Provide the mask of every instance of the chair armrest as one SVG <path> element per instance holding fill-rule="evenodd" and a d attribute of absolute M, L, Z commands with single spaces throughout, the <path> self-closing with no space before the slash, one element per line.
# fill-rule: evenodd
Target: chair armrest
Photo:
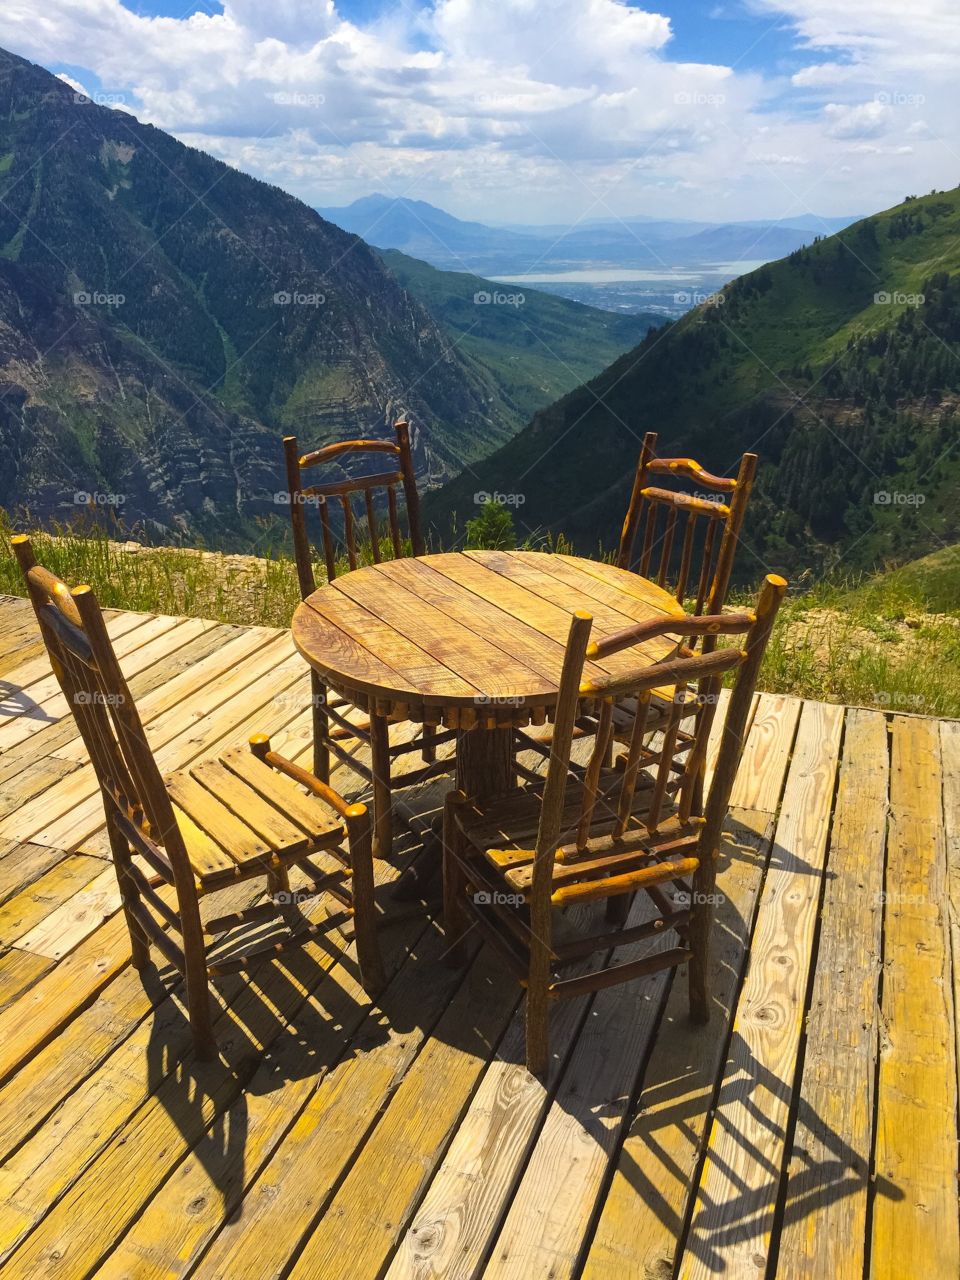
<path fill-rule="evenodd" d="M 271 750 L 269 736 L 262 734 L 251 736 L 250 746 L 254 755 L 270 766 L 304 786 L 336 812 L 343 819 L 354 819 L 366 812 L 366 806 L 359 804 L 350 804 L 336 791 L 327 784 L 322 782 L 306 769 Z"/>

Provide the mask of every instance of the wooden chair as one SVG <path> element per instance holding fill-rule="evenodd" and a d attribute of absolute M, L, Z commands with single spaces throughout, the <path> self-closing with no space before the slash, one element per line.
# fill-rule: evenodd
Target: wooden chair
<path fill-rule="evenodd" d="M 28 537 L 18 536 L 12 540 L 50 659 L 98 777 L 135 969 L 149 966 L 151 945 L 183 974 L 194 1041 L 200 1057 L 215 1056 L 208 986 L 209 977 L 237 972 L 352 918 L 363 984 L 372 993 L 383 984 L 383 971 L 376 935 L 370 817 L 364 805 L 348 805 L 334 790 L 273 751 L 266 735 L 252 737 L 249 750 L 235 748 L 162 778 L 107 632 L 97 600 L 88 585 L 71 589 L 36 562 Z M 202 922 L 198 900 L 204 895 L 253 877 L 264 878 L 270 901 Z M 327 892 L 340 907 L 318 923 L 299 910 L 299 895 L 290 892 L 289 870 L 296 865 L 318 893 Z"/>
<path fill-rule="evenodd" d="M 646 433 L 638 461 L 630 502 L 622 531 L 617 561 L 619 568 L 632 569 L 670 591 L 681 604 L 691 601 L 692 615 L 719 614 L 725 604 L 737 547 L 757 467 L 757 454 L 743 454 L 735 478 L 714 476 L 693 459 L 656 457 L 657 434 Z M 630 740 L 637 711 L 636 699 L 627 698 L 614 709 L 613 740 L 624 743 Z M 648 732 L 654 732 L 669 716 L 674 693 L 670 686 L 652 691 L 648 716 Z M 596 718 L 581 717 L 577 733 L 596 732 Z M 698 638 L 705 653 L 712 651 L 716 637 L 708 633 Z M 681 728 L 677 739 L 680 752 L 688 749 L 688 734 Z M 635 543 L 641 527 L 643 532 L 639 557 L 635 558 Z M 700 493 L 689 493 L 689 485 L 699 486 Z M 695 707 L 689 706 L 685 718 L 695 714 Z M 723 501 L 713 501 L 709 494 L 717 494 Z"/>
<path fill-rule="evenodd" d="M 575 996 L 688 962 L 690 1007 L 694 1022 L 708 1020 L 708 952 L 719 841 L 742 748 L 759 667 L 786 584 L 781 577 L 766 578 L 756 611 L 637 625 L 590 645 L 591 616 L 577 612 L 571 625 L 556 708 L 552 750 L 545 778 L 482 805 L 460 792 L 448 796 L 444 817 L 444 914 L 453 963 L 461 959 L 463 934 L 471 923 L 496 947 L 527 991 L 526 1023 L 527 1065 L 534 1074 L 543 1074 L 548 1064 L 548 1014 L 550 1001 Z M 678 657 L 598 685 L 581 683 L 585 658 L 601 658 L 657 635 L 678 632 L 688 637 L 744 635 L 743 646 Z M 607 898 L 607 928 L 568 941 L 557 939 L 554 926 L 556 909 Z M 677 944 L 640 959 L 565 977 L 564 970 L 612 947 L 657 938 L 673 930 Z M 705 814 L 694 813 L 695 793 L 705 774 L 707 748 L 724 672 L 738 672 L 727 708 Z M 615 701 L 629 691 L 640 705 L 626 756 L 613 768 L 605 767 Z M 586 770 L 570 769 L 579 700 L 600 698 L 599 728 Z M 652 690 L 667 683 L 676 688 L 675 704 L 656 748 L 647 744 L 646 715 Z M 641 888 L 650 896 L 658 914 L 646 923 L 623 928 L 624 912 L 610 912 L 610 903 L 626 901 Z M 675 752 L 681 714 L 691 700 L 702 709 L 682 763 Z M 659 886 L 677 885 L 691 906 L 676 909 Z"/>
<path fill-rule="evenodd" d="M 402 487 L 406 506 L 411 554 L 418 557 L 426 551 L 419 518 L 419 500 L 411 453 L 408 422 L 402 419 L 395 424 L 396 443 L 385 440 L 352 440 L 332 443 L 300 456 L 296 436 L 283 437 L 294 547 L 301 597 L 306 599 L 316 588 L 306 512 L 316 506 L 328 582 L 336 579 L 338 543 L 330 513 L 331 504 L 339 506 L 342 536 L 350 570 L 358 568 L 357 517 L 353 503 L 355 495 L 361 494 L 373 563 L 381 563 L 383 539 L 388 532 L 393 559 L 403 556 L 407 543 L 400 524 L 397 490 Z M 393 785 L 392 761 L 401 755 L 419 750 L 425 767 L 404 774 L 403 785 L 414 785 L 447 770 L 448 764 L 436 760 L 436 746 L 455 737 L 454 731 L 438 733 L 435 726 L 425 724 L 412 740 L 390 745 L 387 715 L 373 706 L 360 707 L 367 718 L 347 718 L 359 706 L 354 700 L 330 695 L 318 672 L 311 673 L 314 738 L 313 771 L 320 780 L 329 782 L 331 753 L 372 785 L 374 816 L 374 853 L 381 858 L 389 855 L 392 837 L 391 804 Z M 333 462 L 347 455 L 386 454 L 394 461 L 393 469 L 343 478 L 310 486 L 304 485 L 302 473 L 306 469 Z M 387 506 L 386 528 L 375 511 L 374 491 L 385 490 Z M 370 767 L 358 757 L 362 742 L 370 745 Z"/>
<path fill-rule="evenodd" d="M 657 433 L 646 433 L 637 464 L 632 492 L 621 535 L 617 563 L 622 569 L 636 568 L 640 575 L 671 591 L 682 605 L 688 597 L 694 598 L 692 614 L 719 614 L 726 600 L 736 550 L 756 472 L 757 454 L 743 454 L 735 478 L 720 477 L 707 472 L 700 464 L 689 458 L 661 458 L 656 456 Z M 702 492 L 693 494 L 677 487 L 662 487 L 679 483 L 698 486 Z M 638 562 L 634 563 L 636 537 L 642 525 L 643 533 Z M 724 498 L 715 502 L 707 493 Z M 679 544 L 679 559 L 674 554 Z"/>

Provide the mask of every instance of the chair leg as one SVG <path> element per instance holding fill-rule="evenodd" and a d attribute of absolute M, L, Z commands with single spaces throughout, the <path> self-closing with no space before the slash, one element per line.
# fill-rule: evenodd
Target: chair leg
<path fill-rule="evenodd" d="M 423 725 L 422 732 L 422 740 L 423 744 L 421 753 L 423 762 L 428 764 L 433 763 L 436 759 L 436 749 L 434 741 L 436 736 L 436 730 L 434 726 Z"/>
<path fill-rule="evenodd" d="M 549 1064 L 549 998 L 547 992 L 550 976 L 549 951 L 536 939 L 532 937 L 530 951 L 530 967 L 528 976 L 525 1019 L 526 1063 L 530 1073 L 542 1079 L 546 1077 Z"/>
<path fill-rule="evenodd" d="M 463 941 L 467 922 L 462 900 L 467 884 L 463 866 L 463 839 L 456 820 L 456 809 L 466 798 L 462 792 L 449 792 L 446 797 L 444 809 L 442 842 L 443 846 L 443 926 L 447 949 L 447 962 L 450 968 L 460 967 L 465 963 L 466 953 Z"/>
<path fill-rule="evenodd" d="M 188 1012 L 197 1059 L 207 1062 L 217 1057 L 217 1046 L 213 1029 L 205 944 L 198 900 L 194 884 L 178 877 L 176 884 L 180 919 Z"/>
<path fill-rule="evenodd" d="M 388 723 L 386 718 L 371 712 L 370 717 L 370 729 L 372 760 L 371 765 L 373 777 L 373 815 L 374 819 L 373 856 L 382 859 L 389 859 L 392 849 L 391 784 Z"/>
<path fill-rule="evenodd" d="M 692 886 L 694 899 L 687 934 L 688 943 L 691 952 L 688 981 L 690 1016 L 692 1022 L 698 1025 L 705 1025 L 710 1017 L 709 965 L 711 936 L 714 912 L 712 902 L 715 885 L 715 874 L 711 865 L 708 874 L 701 876 L 704 867 L 702 863 L 694 878 Z"/>
<path fill-rule="evenodd" d="M 625 924 L 634 895 L 629 894 L 621 894 L 608 898 L 606 903 L 605 914 L 608 923 L 620 926 Z"/>
<path fill-rule="evenodd" d="M 329 723 L 326 708 L 327 691 L 317 672 L 311 670 L 311 698 L 313 725 L 313 773 L 321 782 L 329 783 L 330 773 L 330 751 L 324 744 L 328 734 Z"/>
<path fill-rule="evenodd" d="M 280 866 L 267 872 L 267 887 L 272 898 L 281 893 L 289 894 L 290 890 L 289 871 L 286 866 Z"/>
<path fill-rule="evenodd" d="M 383 963 L 377 936 L 376 910 L 374 887 L 371 818 L 366 805 L 352 805 L 347 816 L 349 847 L 351 865 L 355 939 L 362 983 L 365 991 L 372 996 L 381 990 L 385 983 Z"/>
<path fill-rule="evenodd" d="M 134 969 L 141 971 L 151 965 L 149 942 L 141 927 L 127 907 L 129 899 L 139 897 L 134 881 L 127 871 L 131 856 L 129 844 L 121 832 L 117 830 L 112 820 L 108 817 L 107 826 L 109 839 L 131 946 L 131 962 Z"/>

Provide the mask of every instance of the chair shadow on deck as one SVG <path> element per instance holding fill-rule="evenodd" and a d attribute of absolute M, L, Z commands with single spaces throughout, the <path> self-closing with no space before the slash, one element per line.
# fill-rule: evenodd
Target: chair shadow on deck
<path fill-rule="evenodd" d="M 685 970 L 678 971 L 643 1067 L 630 1095 L 643 1106 L 624 1151 L 615 1146 L 614 1162 L 637 1196 L 637 1212 L 656 1215 L 676 1250 L 682 1245 L 713 1272 L 725 1271 L 724 1248 L 769 1229 L 775 1220 L 788 1223 L 814 1214 L 820 1206 L 870 1189 L 870 1151 L 856 1151 L 803 1101 L 795 1101 L 795 1081 L 781 1079 L 758 1062 L 738 1032 L 732 1038 L 724 1000 L 738 999 L 744 964 L 744 946 L 752 928 L 753 896 L 740 889 L 739 898 L 750 901 L 748 920 L 726 894 L 718 904 L 714 956 L 715 1014 L 705 1028 L 687 1022 Z M 319 936 L 309 950 L 292 950 L 248 974 L 217 981 L 219 1060 L 204 1065 L 189 1052 L 189 1029 L 183 1009 L 175 1020 L 154 1018 L 158 1029 L 147 1050 L 149 1086 L 167 1110 L 219 1199 L 222 1221 L 242 1219 L 244 1192 L 328 1072 L 419 1029 L 424 1038 L 449 1036 L 448 1025 L 438 1021 L 466 975 L 445 968 L 443 940 L 424 908 L 423 929 L 384 928 L 382 938 L 390 980 L 375 1006 L 362 1003 L 358 969 L 340 932 Z M 752 1186 L 734 1172 L 730 1198 L 719 1205 L 691 1202 L 712 1115 L 728 1131 L 753 1172 Z M 724 874 L 792 870 L 814 894 L 818 872 L 786 849 L 774 848 L 765 861 L 762 839 L 746 828 L 731 830 L 724 844 L 718 887 L 723 890 Z M 610 1149 L 610 1115 L 619 1123 L 625 1097 L 592 1096 L 588 1087 L 561 1094 L 562 1104 L 586 1133 Z M 784 1200 L 782 1172 L 795 1131 L 809 1134 L 826 1156 L 810 1156 L 789 1181 Z M 735 1102 L 781 1151 L 772 1163 L 747 1135 L 730 1131 Z M 413 836 L 395 860 L 399 872 L 418 858 L 439 857 L 438 848 Z M 479 1033 L 469 1017 L 453 1032 L 457 1047 L 477 1054 Z M 869 1193 L 902 1199 L 901 1190 L 878 1177 Z M 377 890 L 382 908 L 396 910 L 391 884 Z M 772 1101 L 788 1116 L 789 1143 L 781 1120 L 770 1116 Z M 253 1157 L 248 1152 L 253 1125 L 262 1125 Z M 343 965 L 339 982 L 330 977 L 326 960 Z M 516 989 L 514 977 L 502 969 L 504 992 Z M 336 1190 L 336 1184 L 319 1197 L 318 1213 Z M 521 1042 L 515 1068 L 523 1072 Z M 630 1154 L 642 1143 L 640 1162 Z"/>
<path fill-rule="evenodd" d="M 411 990 L 436 988 L 438 975 L 447 973 L 442 963 L 443 937 L 424 906 L 422 919 L 410 928 L 387 924 L 380 938 L 389 981 L 374 1004 L 365 1001 L 359 967 L 349 942 L 338 928 L 317 934 L 307 948 L 293 948 L 245 973 L 214 980 L 211 986 L 219 1056 L 211 1062 L 199 1062 L 193 1052 L 182 986 L 150 967 L 141 976 L 155 1007 L 146 1055 L 147 1090 L 162 1104 L 191 1152 L 189 1160 L 202 1165 L 212 1190 L 220 1197 L 223 1220 L 242 1216 L 241 1197 L 267 1151 L 259 1145 L 256 1163 L 249 1163 L 247 1151 L 251 1122 L 269 1112 L 266 1122 L 280 1139 L 326 1074 L 392 1039 L 402 1039 L 421 1025 L 420 1008 L 425 1003 L 430 1025 L 446 1001 L 411 999 Z M 439 857 L 439 849 L 422 849 L 419 838 L 411 836 L 412 847 L 398 849 L 394 862 L 400 871 L 423 852 Z M 376 898 L 386 914 L 398 908 L 390 896 L 395 882 L 378 887 Z M 287 1098 L 283 1092 L 294 1082 L 304 1083 Z M 459 982 L 451 973 L 444 984 L 452 991 Z"/>
<path fill-rule="evenodd" d="M 31 721 L 47 724 L 56 723 L 60 717 L 52 716 L 21 687 L 6 680 L 0 680 L 0 718 L 10 718 L 23 717 Z"/>
<path fill-rule="evenodd" d="M 725 1272 L 724 1248 L 752 1237 L 761 1245 L 763 1236 L 816 1213 L 825 1205 L 861 1192 L 900 1201 L 905 1193 L 883 1176 L 870 1177 L 871 1149 L 856 1150 L 799 1095 L 800 1079 L 783 1079 L 759 1062 L 742 1034 L 729 1031 L 746 967 L 744 951 L 754 925 L 725 894 L 717 905 L 713 955 L 714 1013 L 706 1027 L 693 1026 L 687 1019 L 685 969 L 672 976 L 681 987 L 669 994 L 636 1094 L 634 1109 L 640 1108 L 628 1131 L 628 1144 L 620 1152 L 618 1172 L 637 1194 L 637 1212 L 655 1214 L 674 1242 L 674 1255 L 682 1248 L 716 1273 Z M 710 1120 L 736 1145 L 738 1159 L 722 1168 L 735 1190 L 719 1203 L 707 1203 L 696 1194 L 704 1179 L 703 1154 L 710 1135 Z M 730 820 L 721 855 L 718 889 L 735 862 L 761 870 L 765 861 L 757 849 L 758 837 Z M 766 861 L 767 872 L 788 870 L 801 877 L 820 874 L 793 853 L 775 845 Z M 736 1130 L 735 1107 L 742 1107 L 753 1125 L 776 1147 L 772 1160 L 747 1134 Z M 589 1132 L 597 1111 L 588 1096 L 577 1101 L 577 1117 Z M 774 1007 L 756 1011 L 756 1021 L 774 1020 L 783 1013 Z M 800 1165 L 786 1178 L 795 1136 Z M 642 1143 L 642 1158 L 630 1154 Z M 783 1114 L 775 1119 L 770 1113 L 775 1106 Z M 827 1153 L 818 1157 L 808 1147 Z M 797 979 L 806 986 L 805 972 Z"/>

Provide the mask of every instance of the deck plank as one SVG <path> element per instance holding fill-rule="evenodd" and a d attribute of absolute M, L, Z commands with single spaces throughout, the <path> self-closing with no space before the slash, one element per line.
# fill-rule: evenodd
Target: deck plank
<path fill-rule="evenodd" d="M 811 1275 L 830 1274 L 838 1280 L 859 1280 L 864 1272 L 874 1113 L 874 1084 L 878 1046 L 878 990 L 880 974 L 884 858 L 888 796 L 887 727 L 883 714 L 854 708 L 847 712 L 838 794 L 830 840 L 819 946 L 809 1014 L 800 1100 L 789 1169 L 777 1274 L 779 1280 L 803 1280 Z M 878 1183 L 875 1194 L 889 1195 L 889 1188 Z"/>
<path fill-rule="evenodd" d="M 870 1275 L 876 1280 L 894 1280 L 904 1274 L 905 1259 L 914 1275 L 960 1276 L 960 1232 L 957 1209 L 957 1085 L 947 909 L 947 875 L 942 823 L 942 787 L 938 725 L 933 721 L 898 716 L 893 719 L 890 789 L 890 811 L 884 920 L 884 967 L 881 1012 L 883 1027 L 877 1093 L 876 1172 L 878 1183 L 873 1205 Z"/>
<path fill-rule="evenodd" d="M 956 1036 L 955 1055 L 960 1076 L 960 721 L 941 721 L 939 727 L 943 778 L 944 836 L 947 860 L 949 928 L 953 977 L 953 1007 Z"/>
<path fill-rule="evenodd" d="M 724 1057 L 731 1018 L 739 992 L 760 891 L 801 708 L 797 699 L 761 694 L 731 797 L 732 812 L 723 838 L 718 886 L 724 895 L 717 908 L 716 934 L 711 959 L 711 986 L 715 1009 L 707 1028 L 690 1026 L 685 982 L 674 980 L 652 1056 L 645 1072 L 635 1120 L 628 1133 L 591 1243 L 583 1280 L 614 1280 L 623 1275 L 671 1275 Z M 637 1214 L 638 1196 L 648 1212 Z"/>
<path fill-rule="evenodd" d="M 803 708 L 750 953 L 749 967 L 738 1004 L 721 1090 L 722 1108 L 712 1122 L 705 1162 L 679 1272 L 685 1280 L 701 1280 L 715 1273 L 720 1257 L 727 1275 L 755 1277 L 768 1258 L 785 1151 L 784 1147 L 797 1058 L 843 719 L 843 708 L 807 703 Z"/>

